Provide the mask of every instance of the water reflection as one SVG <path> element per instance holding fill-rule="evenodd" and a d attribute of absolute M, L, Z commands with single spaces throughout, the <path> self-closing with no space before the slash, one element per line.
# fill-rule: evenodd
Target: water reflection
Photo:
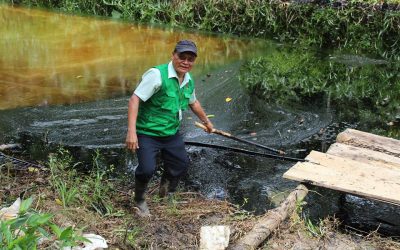
<path fill-rule="evenodd" d="M 199 74 L 211 68 L 241 59 L 254 53 L 260 54 L 266 52 L 266 47 L 271 45 L 264 42 L 237 39 L 201 34 L 187 33 L 170 29 L 159 29 L 108 20 L 92 19 L 37 10 L 14 8 L 4 5 L 0 5 L 0 87 L 0 109 L 6 109 L 24 106 L 59 104 L 68 104 L 125 95 L 131 93 L 135 85 L 145 70 L 150 67 L 168 61 L 175 43 L 180 39 L 193 39 L 199 46 L 199 57 L 194 74 Z"/>

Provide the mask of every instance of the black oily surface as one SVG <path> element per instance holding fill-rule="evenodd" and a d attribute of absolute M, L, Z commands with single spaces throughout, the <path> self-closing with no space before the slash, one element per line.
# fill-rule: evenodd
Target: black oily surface
<path fill-rule="evenodd" d="M 290 156 L 303 157 L 311 150 L 325 151 L 334 140 L 338 133 L 349 127 L 357 128 L 357 124 L 351 124 L 334 120 L 333 112 L 322 105 L 315 106 L 299 105 L 284 107 L 267 103 L 247 94 L 241 87 L 237 78 L 237 74 L 240 64 L 234 64 L 222 69 L 210 73 L 197 81 L 197 95 L 208 114 L 214 115 L 211 119 L 215 127 L 229 132 L 238 137 L 276 148 L 284 149 Z M 26 154 L 47 156 L 47 152 L 55 149 L 60 144 L 70 149 L 78 160 L 86 159 L 89 163 L 97 149 L 105 159 L 105 165 L 113 163 L 125 178 L 132 180 L 132 172 L 137 165 L 136 156 L 123 149 L 127 124 L 127 105 L 129 96 L 102 101 L 62 106 L 24 108 L 0 112 L 0 138 L 3 143 L 22 143 Z M 187 146 L 191 162 L 188 174 L 185 179 L 186 187 L 200 192 L 210 198 L 227 199 L 249 211 L 260 214 L 277 205 L 298 183 L 281 178 L 283 173 L 293 166 L 292 162 L 252 156 L 220 150 Z M 353 199 L 340 199 L 340 194 L 333 197 L 326 194 L 330 190 L 322 189 L 321 196 L 309 195 L 306 210 L 311 217 L 317 221 L 327 215 L 340 214 L 347 224 L 373 230 L 385 221 L 384 232 L 397 233 L 398 225 L 395 221 L 397 211 L 386 204 L 380 204 L 372 207 L 377 214 L 363 213 L 361 218 L 358 211 L 371 211 L 371 204 Z M 181 131 L 186 140 L 228 146 L 239 147 L 250 150 L 260 150 L 214 134 L 208 134 L 192 125 L 197 119 L 189 112 L 185 112 Z M 227 102 L 228 97 L 233 99 Z"/>
<path fill-rule="evenodd" d="M 266 103 L 247 94 L 240 85 L 237 75 L 240 64 L 233 64 L 223 69 L 211 73 L 198 81 L 196 91 L 197 96 L 203 105 L 207 113 L 215 117 L 210 118 L 216 127 L 229 132 L 241 138 L 250 140 L 273 147 L 287 147 L 313 135 L 332 122 L 332 114 L 323 107 L 304 106 L 282 107 Z M 71 105 L 27 108 L 0 111 L 0 138 L 5 143 L 19 140 L 24 133 L 42 136 L 47 143 L 60 144 L 72 146 L 95 148 L 111 148 L 122 147 L 125 140 L 127 125 L 127 107 L 129 96 L 112 99 Z M 226 144 L 230 146 L 233 142 L 217 136 L 207 134 L 195 127 L 193 122 L 198 120 L 191 112 L 187 111 L 184 115 L 181 131 L 187 140 L 194 141 Z M 225 101 L 227 97 L 232 98 L 230 102 Z"/>

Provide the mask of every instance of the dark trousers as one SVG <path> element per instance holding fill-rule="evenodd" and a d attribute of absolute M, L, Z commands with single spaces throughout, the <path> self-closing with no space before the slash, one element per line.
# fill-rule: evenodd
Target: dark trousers
<path fill-rule="evenodd" d="M 165 137 L 158 137 L 139 134 L 138 137 L 139 149 L 137 149 L 137 155 L 139 164 L 135 172 L 135 177 L 144 182 L 148 182 L 154 174 L 156 170 L 156 156 L 160 151 L 164 166 L 164 176 L 168 179 L 172 179 L 177 178 L 186 173 L 189 165 L 189 160 L 182 137 L 178 132 L 176 135 Z"/>

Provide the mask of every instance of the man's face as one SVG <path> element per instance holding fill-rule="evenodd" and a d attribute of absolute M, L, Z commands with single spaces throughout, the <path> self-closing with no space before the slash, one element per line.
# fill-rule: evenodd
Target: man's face
<path fill-rule="evenodd" d="M 188 52 L 184 52 L 180 53 L 173 53 L 172 58 L 172 63 L 176 72 L 177 72 L 178 76 L 183 76 L 183 75 L 191 70 L 196 59 L 196 57 L 194 53 Z"/>

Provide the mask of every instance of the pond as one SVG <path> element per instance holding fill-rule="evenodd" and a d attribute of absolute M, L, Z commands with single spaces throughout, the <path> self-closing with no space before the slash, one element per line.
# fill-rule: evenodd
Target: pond
<path fill-rule="evenodd" d="M 131 94 L 142 74 L 150 67 L 169 61 L 175 44 L 179 39 L 190 39 L 195 41 L 199 48 L 199 56 L 194 74 L 198 75 L 207 70 L 254 55 L 267 52 L 272 44 L 264 41 L 258 41 L 187 32 L 165 28 L 154 28 L 138 25 L 106 20 L 64 15 L 40 10 L 31 10 L 0 5 L 0 32 L 1 36 L 0 45 L 0 78 L 1 90 L 0 109 L 6 109 L 20 107 L 59 104 L 69 104 L 110 98 Z"/>
<path fill-rule="evenodd" d="M 222 36 L 177 30 L 164 27 L 151 27 L 111 20 L 72 16 L 40 10 L 15 8 L 0 4 L 0 20 L 4 25 L 0 26 L 0 110 L 0 143 L 21 142 L 25 151 L 38 158 L 45 158 L 54 145 L 61 144 L 72 150 L 75 156 L 81 160 L 90 159 L 94 150 L 100 150 L 105 157 L 108 164 L 113 164 L 130 177 L 136 164 L 135 156 L 123 150 L 127 123 L 126 122 L 127 102 L 142 74 L 150 67 L 169 61 L 175 43 L 181 39 L 192 39 L 198 44 L 199 56 L 193 72 L 196 82 L 196 93 L 217 128 L 230 132 L 239 137 L 284 150 L 290 156 L 303 157 L 311 150 L 326 151 L 338 133 L 349 127 L 356 127 L 358 123 L 338 120 L 333 108 L 325 104 L 300 104 L 285 106 L 269 104 L 247 93 L 240 84 L 238 77 L 241 64 L 248 59 L 275 53 L 284 45 L 271 41 Z M 282 174 L 294 164 L 293 162 L 245 155 L 221 150 L 188 146 L 191 162 L 191 167 L 185 182 L 187 188 L 199 191 L 210 198 L 227 199 L 257 213 L 261 213 L 278 205 L 297 183 L 282 178 Z M 399 215 L 390 207 L 371 218 L 363 219 L 353 212 L 361 207 L 366 212 L 371 205 L 366 201 L 323 189 L 321 197 L 310 194 L 308 212 L 314 218 L 341 213 L 349 223 L 373 228 L 377 225 L 376 218 L 386 217 L 378 221 L 395 221 L 395 226 L 388 224 L 386 229 L 394 233 L 398 227 L 394 218 Z M 195 116 L 186 112 L 181 131 L 187 140 L 257 150 L 215 135 L 209 135 L 194 126 Z"/>

